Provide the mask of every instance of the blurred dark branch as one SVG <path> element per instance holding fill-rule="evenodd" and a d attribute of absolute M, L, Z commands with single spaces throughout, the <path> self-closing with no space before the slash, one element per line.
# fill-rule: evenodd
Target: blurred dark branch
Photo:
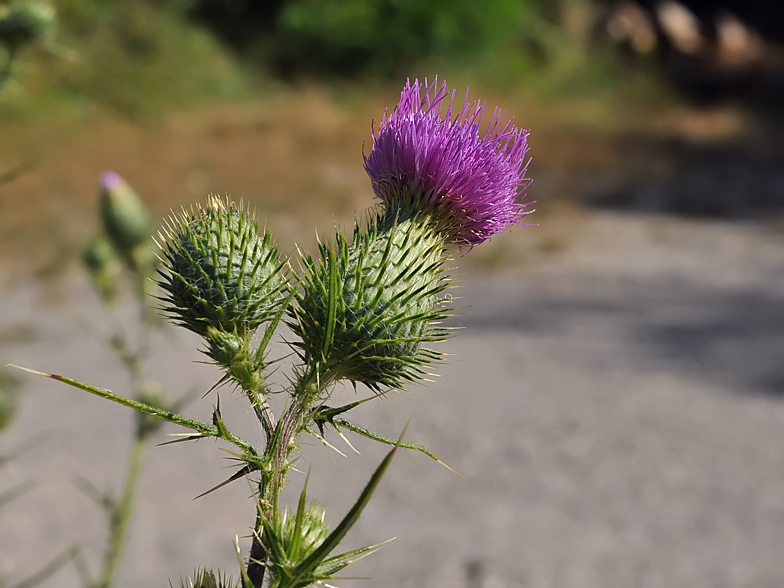
<path fill-rule="evenodd" d="M 0 187 L 4 184 L 9 183 L 28 172 L 33 170 L 37 166 L 38 162 L 34 160 L 30 160 L 17 165 L 4 172 L 0 173 Z M 0 91 L 2 88 L 2 78 L 0 75 Z"/>

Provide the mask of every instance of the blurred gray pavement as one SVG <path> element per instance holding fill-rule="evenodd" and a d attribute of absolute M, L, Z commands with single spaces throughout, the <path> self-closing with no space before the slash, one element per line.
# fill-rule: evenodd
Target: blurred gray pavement
<path fill-rule="evenodd" d="M 404 452 L 398 455 L 361 520 L 350 533 L 346 548 L 398 538 L 388 546 L 346 570 L 346 575 L 371 579 L 334 581 L 339 586 L 458 588 L 772 588 L 784 586 L 784 269 L 784 230 L 775 224 L 677 220 L 671 217 L 599 213 L 537 220 L 543 225 L 499 237 L 487 246 L 513 260 L 495 272 L 461 263 L 457 325 L 466 328 L 440 348 L 451 355 L 433 384 L 369 402 L 357 410 L 353 420 L 389 436 L 397 436 L 411 418 L 406 440 L 424 443 L 462 475 L 463 479 L 418 453 Z M 133 417 L 128 411 L 58 383 L 19 374 L 24 383 L 21 411 L 10 430 L 0 434 L 0 455 L 24 446 L 30 448 L 0 470 L 0 491 L 30 479 L 35 488 L 0 510 L 0 576 L 11 587 L 75 541 L 95 571 L 106 529 L 101 511 L 77 486 L 79 476 L 100 488 L 120 488 Z M 204 442 L 148 448 L 137 510 L 117 586 L 125 588 L 162 587 L 204 564 L 237 573 L 232 541 L 247 534 L 254 515 L 247 482 L 241 481 L 196 501 L 192 499 L 231 474 L 220 444 Z M 116 361 L 94 334 L 103 320 L 85 279 L 74 272 L 55 291 L 39 283 L 20 284 L 4 292 L 0 320 L 0 361 L 69 375 L 120 392 L 127 383 Z M 329 439 L 347 458 L 306 439 L 299 471 L 311 470 L 309 492 L 328 506 L 328 518 L 336 525 L 386 451 L 349 433 L 361 456 L 352 453 L 335 434 Z M 157 338 L 150 371 L 173 398 L 189 390 L 206 390 L 218 377 L 213 367 L 197 363 L 196 340 L 182 332 Z M 259 434 L 239 395 L 224 388 L 220 402 L 228 424 L 250 439 Z M 185 413 L 207 420 L 215 395 L 193 401 Z M 70 565 L 46 584 L 79 587 L 76 570 Z M 291 473 L 290 501 L 294 502 L 305 475 Z M 333 402 L 355 398 L 353 390 L 337 390 Z"/>

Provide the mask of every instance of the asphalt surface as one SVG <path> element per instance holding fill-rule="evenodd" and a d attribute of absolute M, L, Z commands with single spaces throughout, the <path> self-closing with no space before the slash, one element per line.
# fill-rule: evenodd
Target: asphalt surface
<path fill-rule="evenodd" d="M 682 220 L 666 216 L 603 213 L 555 219 L 493 242 L 506 261 L 498 272 L 474 267 L 460 272 L 460 315 L 451 324 L 466 328 L 441 348 L 451 355 L 433 384 L 369 402 L 356 411 L 355 421 L 389 436 L 397 436 L 411 419 L 405 439 L 424 443 L 464 477 L 457 476 L 422 455 L 406 452 L 397 456 L 367 510 L 348 537 L 347 548 L 398 538 L 379 552 L 346 569 L 346 575 L 371 579 L 333 581 L 338 586 L 457 588 L 771 588 L 784 586 L 784 231 L 774 223 Z M 0 454 L 14 457 L 0 468 L 0 492 L 32 480 L 34 487 L 0 509 L 0 577 L 11 588 L 76 541 L 90 569 L 95 571 L 105 540 L 105 519 L 99 507 L 80 488 L 80 478 L 101 489 L 119 489 L 133 421 L 128 411 L 52 381 L 17 373 L 23 383 L 21 410 L 10 429 L 0 434 Z M 204 442 L 148 448 L 135 516 L 116 585 L 131 588 L 167 586 L 200 565 L 237 572 L 232 540 L 247 535 L 254 513 L 247 483 L 242 480 L 198 500 L 192 499 L 231 474 L 221 444 Z M 88 284 L 75 272 L 55 287 L 32 281 L 5 289 L 0 316 L 0 360 L 72 376 L 122 393 L 128 380 L 97 334 L 105 325 Z M 325 503 L 333 526 L 350 506 L 386 450 L 348 434 L 360 457 L 334 435 L 329 439 L 347 458 L 308 440 L 298 470 L 310 473 L 310 494 Z M 197 363 L 196 340 L 181 332 L 156 337 L 148 371 L 171 396 L 206 390 L 219 377 L 213 367 Z M 221 391 L 223 415 L 235 430 L 253 440 L 260 435 L 239 394 Z M 75 565 L 68 565 L 45 584 L 66 587 L 81 585 Z M 184 412 L 207 421 L 216 396 L 198 397 Z M 292 473 L 289 497 L 294 503 L 304 475 Z M 338 390 L 333 401 L 356 398 L 353 390 Z"/>

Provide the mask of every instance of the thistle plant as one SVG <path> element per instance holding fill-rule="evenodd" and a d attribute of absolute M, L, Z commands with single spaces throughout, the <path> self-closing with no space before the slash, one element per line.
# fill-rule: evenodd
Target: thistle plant
<path fill-rule="evenodd" d="M 380 204 L 368 210 L 349 238 L 338 229 L 334 238 L 321 240 L 316 255 L 300 255 L 299 264 L 280 254 L 271 234 L 259 226 L 247 207 L 226 197 L 210 196 L 205 203 L 173 216 L 159 233 L 161 301 L 169 319 L 202 337 L 204 354 L 223 371 L 218 384 L 231 384 L 243 392 L 260 424 L 261 438 L 246 440 L 233 433 L 216 406 L 210 423 L 199 421 L 139 399 L 133 399 L 59 375 L 42 374 L 190 430 L 183 439 L 218 438 L 234 446 L 238 468 L 224 484 L 247 476 L 253 484 L 257 516 L 251 527 L 251 548 L 242 562 L 237 583 L 219 572 L 200 570 L 191 581 L 192 586 L 241 586 L 245 588 L 300 588 L 335 578 L 348 564 L 381 546 L 336 553 L 338 545 L 359 517 L 399 447 L 413 449 L 438 459 L 423 446 L 379 435 L 348 419 L 348 413 L 365 399 L 337 407 L 330 404 L 331 393 L 340 381 L 368 387 L 371 399 L 424 380 L 442 356 L 435 346 L 452 333 L 442 322 L 452 313 L 448 268 L 456 253 L 466 252 L 523 219 L 529 212 L 519 199 L 526 186 L 527 132 L 516 127 L 496 110 L 484 131 L 480 131 L 485 105 L 476 101 L 455 109 L 455 94 L 444 84 L 406 83 L 398 105 L 373 132 L 373 146 L 363 163 Z M 342 435 L 345 429 L 392 447 L 348 513 L 330 531 L 324 506 L 307 496 L 307 481 L 295 508 L 282 504 L 282 492 L 304 433 L 323 441 L 330 427 Z M 277 414 L 272 408 L 269 380 L 272 374 L 269 346 L 276 333 L 297 352 L 285 389 L 285 405 Z"/>

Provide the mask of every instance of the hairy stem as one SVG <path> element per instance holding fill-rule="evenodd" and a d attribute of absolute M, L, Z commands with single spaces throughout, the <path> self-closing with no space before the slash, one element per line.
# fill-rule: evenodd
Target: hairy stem
<path fill-rule="evenodd" d="M 274 497 L 283 489 L 291 452 L 294 448 L 294 438 L 306 428 L 305 418 L 308 413 L 307 408 L 317 396 L 319 391 L 329 384 L 329 379 L 321 379 L 319 369 L 315 367 L 303 373 L 292 389 L 291 398 L 292 402 L 277 424 L 266 449 L 265 456 L 271 458 L 270 468 L 262 473 L 258 488 L 259 500 L 255 528 L 247 569 L 247 574 L 253 588 L 262 588 L 266 569 L 267 550 L 261 522 L 263 518 L 270 517 Z"/>
<path fill-rule="evenodd" d="M 256 390 L 251 389 L 245 391 L 256 415 L 261 424 L 265 434 L 266 445 L 271 442 L 274 430 L 276 425 L 274 417 L 262 389 L 261 394 Z"/>

